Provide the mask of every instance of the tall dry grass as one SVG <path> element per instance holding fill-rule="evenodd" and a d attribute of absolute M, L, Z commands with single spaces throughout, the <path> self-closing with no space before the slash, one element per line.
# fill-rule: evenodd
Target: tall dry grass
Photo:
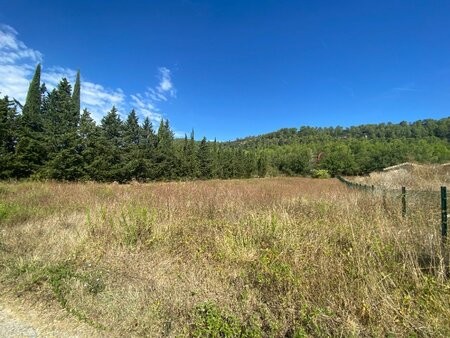
<path fill-rule="evenodd" d="M 264 179 L 123 185 L 103 184 L 24 183 L 0 185 L 0 282 L 4 292 L 62 307 L 75 317 L 90 324 L 107 336 L 289 336 L 448 336 L 450 332 L 450 285 L 445 276 L 439 230 L 439 215 L 419 205 L 403 220 L 397 199 L 348 190 L 336 180 L 317 180 L 301 178 L 272 178 Z"/>
<path fill-rule="evenodd" d="M 410 165 L 400 166 L 395 169 L 379 172 L 374 172 L 367 176 L 356 177 L 348 178 L 352 181 L 367 185 L 373 185 L 388 189 L 399 189 L 403 186 L 408 189 L 430 191 L 438 191 L 441 185 L 450 185 L 450 165 L 430 165 L 408 164 Z"/>

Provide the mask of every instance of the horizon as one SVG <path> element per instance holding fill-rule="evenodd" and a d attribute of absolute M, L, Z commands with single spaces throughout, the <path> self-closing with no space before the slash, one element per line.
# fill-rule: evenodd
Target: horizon
<path fill-rule="evenodd" d="M 450 104 L 447 99 L 450 88 L 450 47 L 444 43 L 450 36 L 450 25 L 445 15 L 450 4 L 443 2 L 435 4 L 412 4 L 406 1 L 329 4 L 322 2 L 288 2 L 281 4 L 264 1 L 255 6 L 250 3 L 189 1 L 138 3 L 124 6 L 112 1 L 107 8 L 101 1 L 58 4 L 51 1 L 36 3 L 18 0 L 13 3 L 0 0 L 3 9 L 0 15 L 0 92 L 23 102 L 36 64 L 43 63 L 43 80 L 51 90 L 63 76 L 73 84 L 76 70 L 80 68 L 82 80 L 82 109 L 86 107 L 98 121 L 114 104 L 124 118 L 132 108 L 136 109 L 141 121 L 147 116 L 155 123 L 162 118 L 169 120 L 178 138 L 194 129 L 198 137 L 228 141 L 265 134 L 285 128 L 347 126 L 445 118 L 449 116 Z"/>

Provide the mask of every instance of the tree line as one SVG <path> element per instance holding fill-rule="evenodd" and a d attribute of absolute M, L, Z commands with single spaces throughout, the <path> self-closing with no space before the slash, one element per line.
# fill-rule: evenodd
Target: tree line
<path fill-rule="evenodd" d="M 194 131 L 183 139 L 176 139 L 167 119 L 161 121 L 157 129 L 147 117 L 141 123 L 134 109 L 123 120 L 114 106 L 97 125 L 86 108 L 81 113 L 80 98 L 80 75 L 78 71 L 74 87 L 64 77 L 55 89 L 49 91 L 40 80 L 42 66 L 38 65 L 30 85 L 24 105 L 6 96 L 0 100 L 0 179 L 50 179 L 74 181 L 84 180 L 128 182 L 132 180 L 142 181 L 159 180 L 263 177 L 269 175 L 312 175 L 319 170 L 325 170 L 331 174 L 363 174 L 405 161 L 432 162 L 442 162 L 450 160 L 450 119 L 417 121 L 412 123 L 369 125 L 347 128 L 315 128 L 307 127 L 283 129 L 273 133 L 229 142 L 196 141 Z"/>
<path fill-rule="evenodd" d="M 162 120 L 156 130 L 151 121 L 147 118 L 140 124 L 136 111 L 132 110 L 123 121 L 115 107 L 104 116 L 98 126 L 86 109 L 80 112 L 80 75 L 78 71 L 74 88 L 64 77 L 50 93 L 40 79 L 42 66 L 38 65 L 28 91 L 25 103 L 19 115 L 20 105 L 6 96 L 0 100 L 0 179 L 22 179 L 27 178 L 38 179 L 114 181 L 122 182 L 155 180 L 227 178 L 251 177 L 252 173 L 252 154 L 239 149 L 233 149 L 216 142 L 208 142 L 205 137 L 201 142 L 195 141 L 193 132 L 182 140 L 176 140 L 167 120 Z"/>

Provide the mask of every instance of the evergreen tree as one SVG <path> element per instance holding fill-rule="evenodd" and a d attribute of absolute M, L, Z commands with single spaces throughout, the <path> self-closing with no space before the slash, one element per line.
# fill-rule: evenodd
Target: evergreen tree
<path fill-rule="evenodd" d="M 114 181 L 123 182 L 127 179 L 124 176 L 122 169 L 123 164 L 124 144 L 123 140 L 124 128 L 117 110 L 114 106 L 106 116 L 104 116 L 101 122 L 101 133 L 97 145 L 98 151 L 98 155 L 91 166 L 91 172 L 94 180 L 101 181 Z"/>
<path fill-rule="evenodd" d="M 212 178 L 216 178 L 220 177 L 220 173 L 219 166 L 220 166 L 219 161 L 219 155 L 218 150 L 219 152 L 218 145 L 216 139 L 214 139 L 214 140 L 211 151 L 211 176 Z"/>
<path fill-rule="evenodd" d="M 43 123 L 41 112 L 41 87 L 40 83 L 41 69 L 41 65 L 38 63 L 33 78 L 30 84 L 25 103 L 20 119 L 20 125 L 19 140 L 16 151 L 17 159 L 16 175 L 20 178 L 28 177 L 36 172 L 40 168 L 47 158 L 47 151 L 44 144 Z"/>
<path fill-rule="evenodd" d="M 189 144 L 188 138 L 186 133 L 183 141 L 183 145 L 181 150 L 180 163 L 180 177 L 187 178 L 189 178 L 189 158 L 188 154 Z"/>
<path fill-rule="evenodd" d="M 124 127 L 124 139 L 125 147 L 138 146 L 140 142 L 141 134 L 141 132 L 137 115 L 134 109 L 133 109 L 128 116 Z"/>
<path fill-rule="evenodd" d="M 51 92 L 48 98 L 48 108 L 45 121 L 45 129 L 47 136 L 46 141 L 49 152 L 49 160 L 43 168 L 42 173 L 45 177 L 63 180 L 76 180 L 84 176 L 83 167 L 83 159 L 81 155 L 80 141 L 78 131 L 78 120 L 74 116 L 74 104 L 71 94 L 71 86 L 67 79 L 63 78 L 56 89 Z"/>
<path fill-rule="evenodd" d="M 157 162 L 156 169 L 156 177 L 160 179 L 175 179 L 178 175 L 178 160 L 175 155 L 174 141 L 174 137 L 173 133 L 170 128 L 168 120 L 161 120 L 157 135 L 156 162 Z"/>
<path fill-rule="evenodd" d="M 73 123 L 78 124 L 80 117 L 81 101 L 80 103 L 81 97 L 80 93 L 81 89 L 80 78 L 80 73 L 78 70 L 76 77 L 76 81 L 74 86 L 72 98 L 73 106 Z"/>
<path fill-rule="evenodd" d="M 141 181 L 147 179 L 147 167 L 149 163 L 145 160 L 145 149 L 141 146 L 141 142 L 144 142 L 144 137 L 143 131 L 139 125 L 138 117 L 134 109 L 133 109 L 128 116 L 124 126 L 124 162 L 123 175 L 125 180 L 131 180 L 133 179 Z"/>
<path fill-rule="evenodd" d="M 145 173 L 144 175 L 145 179 L 155 179 L 157 174 L 156 171 L 156 157 L 157 137 L 154 131 L 153 125 L 147 116 L 144 120 L 141 130 L 141 139 L 139 148 L 140 148 L 142 154 L 144 169 L 145 167 Z"/>
<path fill-rule="evenodd" d="M 95 177 L 96 170 L 93 166 L 93 164 L 99 154 L 99 150 L 100 128 L 96 124 L 94 120 L 92 119 L 88 110 L 84 109 L 80 119 L 79 133 L 80 145 L 80 153 L 82 157 L 83 161 L 83 170 L 84 174 L 83 179 L 91 179 Z"/>
<path fill-rule="evenodd" d="M 22 115 L 22 125 L 27 128 L 31 130 L 41 131 L 42 126 L 40 120 L 41 98 L 41 87 L 40 83 L 41 71 L 41 66 L 42 65 L 38 64 L 35 71 L 32 81 L 30 83 L 27 95 L 25 104 L 23 108 Z"/>
<path fill-rule="evenodd" d="M 212 161 L 210 149 L 209 144 L 206 140 L 205 136 L 200 143 L 198 151 L 198 159 L 200 174 L 200 178 L 205 179 L 211 178 L 212 176 Z"/>
<path fill-rule="evenodd" d="M 196 147 L 195 140 L 195 134 L 193 129 L 191 132 L 189 143 L 187 145 L 186 155 L 187 163 L 187 167 L 188 177 L 192 178 L 192 179 L 196 178 L 200 176 L 199 167 L 197 157 Z"/>
<path fill-rule="evenodd" d="M 8 96 L 6 96 L 2 99 L 0 99 L 0 179 L 7 179 L 15 176 L 15 171 L 16 163 L 15 150 L 18 137 L 18 118 L 16 106 L 13 102 L 9 100 Z"/>

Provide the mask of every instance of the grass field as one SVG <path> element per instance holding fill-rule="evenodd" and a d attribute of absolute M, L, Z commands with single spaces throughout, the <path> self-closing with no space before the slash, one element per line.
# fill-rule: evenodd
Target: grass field
<path fill-rule="evenodd" d="M 441 185 L 450 186 L 450 164 L 440 165 L 429 165 L 405 163 L 397 166 L 391 170 L 378 172 L 374 172 L 367 176 L 354 177 L 350 179 L 357 183 L 368 185 L 373 185 L 387 189 L 401 189 L 401 187 L 405 187 L 409 190 L 432 191 L 439 191 Z"/>
<path fill-rule="evenodd" d="M 450 284 L 444 273 L 438 214 L 416 207 L 406 219 L 402 219 L 399 203 L 394 199 L 383 202 L 379 196 L 347 189 L 336 180 L 318 180 L 303 178 L 271 178 L 263 179 L 120 185 L 88 183 L 0 183 L 0 285 L 2 292 L 67 310 L 74 318 L 88 323 L 109 336 L 212 336 L 240 337 L 367 336 L 450 336 Z"/>

